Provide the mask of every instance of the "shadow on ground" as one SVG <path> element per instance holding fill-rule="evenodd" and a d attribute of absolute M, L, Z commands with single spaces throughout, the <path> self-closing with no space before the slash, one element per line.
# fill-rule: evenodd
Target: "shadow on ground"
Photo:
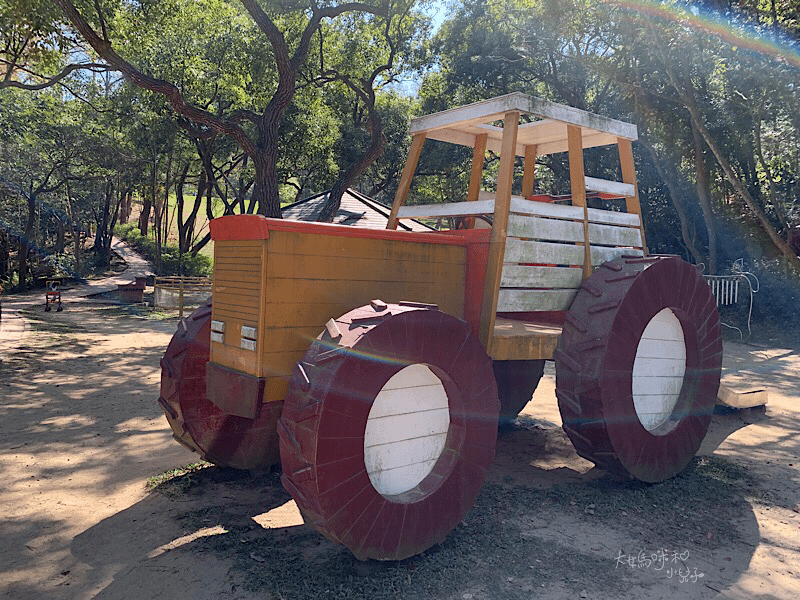
<path fill-rule="evenodd" d="M 756 485 L 746 471 L 713 456 L 695 460 L 685 474 L 658 485 L 617 482 L 593 470 L 587 472 L 566 468 L 536 468 L 537 459 L 564 445 L 560 429 L 544 426 L 509 430 L 500 436 L 497 463 L 475 506 L 444 543 L 417 557 L 398 562 L 358 562 L 344 549 L 329 542 L 304 525 L 270 524 L 270 515 L 292 506 L 275 473 L 252 475 L 210 467 L 168 480 L 141 502 L 101 522 L 75 538 L 71 549 L 75 558 L 88 564 L 96 586 L 115 572 L 95 598 L 135 598 L 136 580 L 155 579 L 164 597 L 181 597 L 187 590 L 175 589 L 175 573 L 180 570 L 182 583 L 191 582 L 192 597 L 326 598 L 497 599 L 545 597 L 566 591 L 589 598 L 714 597 L 745 572 L 760 537 L 756 520 L 746 498 Z M 129 547 L 121 551 L 113 533 L 133 522 L 137 523 L 143 535 L 125 542 Z M 524 469 L 505 461 L 522 442 L 529 451 Z"/>

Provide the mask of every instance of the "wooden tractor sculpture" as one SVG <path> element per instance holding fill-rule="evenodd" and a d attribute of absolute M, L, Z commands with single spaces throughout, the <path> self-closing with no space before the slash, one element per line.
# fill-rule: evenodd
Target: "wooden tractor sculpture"
<path fill-rule="evenodd" d="M 215 464 L 253 470 L 282 463 L 282 482 L 309 524 L 362 559 L 404 559 L 441 542 L 473 505 L 493 459 L 499 419 L 512 420 L 531 398 L 547 359 L 556 361 L 556 393 L 564 429 L 580 455 L 612 473 L 653 483 L 669 478 L 684 469 L 697 451 L 708 428 L 720 380 L 722 346 L 715 300 L 697 269 L 676 257 L 647 255 L 633 164 L 632 143 L 637 137 L 636 126 L 517 93 L 414 119 L 411 123 L 412 144 L 386 230 L 286 221 L 250 215 L 221 217 L 210 224 L 215 246 L 212 301 L 181 322 L 164 356 L 160 403 L 178 441 Z M 425 139 L 473 147 L 471 179 L 464 202 L 404 206 Z M 533 195 L 535 157 L 565 151 L 569 159 L 571 198 Z M 584 175 L 584 148 L 618 147 L 622 183 Z M 464 228 L 425 233 L 394 230 L 401 218 L 459 219 Z M 495 192 L 480 191 L 486 150 L 499 156 Z M 520 196 L 512 194 L 515 159 L 524 162 Z"/>

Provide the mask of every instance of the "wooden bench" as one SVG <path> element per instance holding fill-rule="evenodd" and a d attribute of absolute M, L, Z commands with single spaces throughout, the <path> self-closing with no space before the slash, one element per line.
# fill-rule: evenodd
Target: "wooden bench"
<path fill-rule="evenodd" d="M 30 272 L 35 285 L 38 282 L 54 278 L 56 274 L 56 270 L 54 266 L 46 263 L 40 263 L 31 266 Z"/>

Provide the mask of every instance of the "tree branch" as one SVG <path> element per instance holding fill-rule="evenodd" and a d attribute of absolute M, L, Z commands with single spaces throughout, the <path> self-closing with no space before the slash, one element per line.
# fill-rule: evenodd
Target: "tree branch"
<path fill-rule="evenodd" d="M 17 80 L 7 79 L 0 81 L 0 89 L 7 88 L 16 88 L 33 91 L 43 89 L 59 83 L 65 78 L 72 73 L 79 70 L 88 70 L 94 72 L 106 72 L 114 69 L 107 64 L 99 63 L 84 63 L 82 64 L 70 64 L 63 68 L 61 72 L 56 75 L 49 77 L 36 73 L 25 68 L 17 67 L 17 69 L 37 78 L 44 79 L 43 83 L 33 84 L 27 84 Z M 9 76 L 14 65 L 0 58 L 0 62 L 10 65 Z"/>
<path fill-rule="evenodd" d="M 196 123 L 210 128 L 235 140 L 246 153 L 255 155 L 257 150 L 253 142 L 239 125 L 229 120 L 218 117 L 187 102 L 177 87 L 169 82 L 144 74 L 114 51 L 109 40 L 101 38 L 88 22 L 83 17 L 71 0 L 55 0 L 73 26 L 86 40 L 92 47 L 110 66 L 124 74 L 131 82 L 140 87 L 164 96 L 176 112 Z"/>

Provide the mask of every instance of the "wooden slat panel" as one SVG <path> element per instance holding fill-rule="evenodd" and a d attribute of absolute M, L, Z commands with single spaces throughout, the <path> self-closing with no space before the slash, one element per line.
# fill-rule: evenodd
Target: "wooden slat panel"
<path fill-rule="evenodd" d="M 219 269 L 215 271 L 213 281 L 228 284 L 233 284 L 237 283 L 243 286 L 250 287 L 258 290 L 262 276 L 254 271 L 237 271 L 233 269 Z"/>
<path fill-rule="evenodd" d="M 249 258 L 260 259 L 263 246 L 263 240 L 245 241 L 224 241 L 220 240 L 215 243 L 214 253 L 216 258 L 226 258 L 230 259 L 241 258 Z"/>
<path fill-rule="evenodd" d="M 619 227 L 610 225 L 590 224 L 589 229 L 590 242 L 594 245 L 619 246 L 625 246 L 642 247 L 640 232 L 638 228 L 624 227 Z"/>
<path fill-rule="evenodd" d="M 271 257 L 276 254 L 347 258 L 367 258 L 375 260 L 389 260 L 399 262 L 412 261 L 454 264 L 465 264 L 466 249 L 462 246 L 457 245 L 410 242 L 350 236 L 332 236 L 276 231 L 271 236 L 268 242 L 268 251 Z M 440 235 L 435 233 L 425 234 L 414 235 L 431 235 L 433 240 Z"/>
<path fill-rule="evenodd" d="M 289 377 L 294 366 L 298 362 L 302 359 L 307 349 L 303 349 L 296 351 L 281 351 L 263 354 L 262 359 L 263 376 L 270 377 Z"/>
<path fill-rule="evenodd" d="M 643 256 L 643 252 L 641 249 L 627 248 L 613 248 L 609 247 L 591 246 L 592 260 L 592 265 L 596 266 L 603 263 L 623 255 L 639 256 Z"/>
<path fill-rule="evenodd" d="M 578 206 L 546 203 L 529 200 L 520 196 L 512 196 L 511 205 L 511 212 L 513 213 L 561 219 L 582 221 L 583 217 L 582 207 Z M 624 213 L 616 211 L 588 208 L 588 218 L 590 223 L 609 224 L 636 227 L 640 224 L 638 214 Z M 480 196 L 481 200 L 494 199 L 494 193 L 481 190 Z"/>
<path fill-rule="evenodd" d="M 533 201 L 519 196 L 512 196 L 511 205 L 511 212 L 514 213 L 561 219 L 583 221 L 582 207 Z M 640 223 L 638 214 L 589 208 L 588 215 L 590 223 L 608 224 L 638 227 Z M 494 199 L 493 192 L 481 191 L 480 196 L 481 200 Z"/>
<path fill-rule="evenodd" d="M 411 205 L 405 206 L 399 209 L 398 214 L 398 218 L 430 218 L 451 216 L 490 215 L 494 213 L 494 201 L 488 200 L 475 200 L 477 201 L 457 202 L 440 204 L 420 205 Z"/>
<path fill-rule="evenodd" d="M 582 221 L 583 217 L 583 207 L 534 201 L 518 196 L 512 196 L 511 203 L 511 212 L 515 213 L 570 220 L 577 220 Z"/>
<path fill-rule="evenodd" d="M 375 297 L 367 292 L 379 293 L 381 299 L 386 302 L 397 302 L 401 300 L 415 300 L 425 302 L 424 298 L 430 298 L 442 295 L 441 291 L 443 283 L 439 281 L 424 282 L 414 281 L 383 281 L 372 284 L 344 279 L 336 280 L 323 280 L 270 278 L 266 290 L 266 295 L 270 303 L 293 304 L 319 303 L 352 304 L 351 309 L 366 303 Z M 454 276 L 449 278 L 445 284 L 463 290 L 463 277 Z"/>
<path fill-rule="evenodd" d="M 367 257 L 342 259 L 335 256 L 326 257 L 274 254 L 270 256 L 269 277 L 323 280 L 376 281 L 418 281 L 423 282 L 448 281 L 455 277 L 463 276 L 464 266 L 447 264 L 412 261 L 403 262 L 371 259 Z"/>
<path fill-rule="evenodd" d="M 583 243 L 583 225 L 578 222 L 519 215 L 510 215 L 507 236 L 512 237 L 529 238 L 533 239 Z"/>
<path fill-rule="evenodd" d="M 222 248 L 215 248 L 215 253 L 217 257 L 224 258 L 260 258 L 261 252 L 261 247 L 243 248 L 220 247 Z M 221 244 L 225 242 L 217 242 Z"/>
<path fill-rule="evenodd" d="M 259 294 L 247 295 L 241 294 L 239 290 L 219 286 L 215 286 L 213 292 L 213 302 L 221 307 L 244 307 L 252 310 L 257 313 L 259 305 Z"/>
<path fill-rule="evenodd" d="M 577 268 L 556 267 L 504 264 L 501 282 L 502 288 L 526 287 L 559 288 L 577 289 L 581 285 L 582 275 L 582 270 Z"/>
<path fill-rule="evenodd" d="M 238 345 L 241 338 L 237 335 L 232 337 L 229 343 L 221 344 L 216 343 L 212 344 L 213 362 L 226 367 L 247 373 L 254 373 L 258 370 L 259 364 L 258 356 L 257 352 L 241 349 Z"/>
<path fill-rule="evenodd" d="M 526 263 L 568 265 L 583 265 L 584 257 L 584 250 L 582 246 L 546 242 L 524 241 L 511 238 L 506 241 L 505 263 Z"/>
<path fill-rule="evenodd" d="M 255 259 L 244 261 L 240 261 L 236 259 L 226 258 L 215 259 L 215 270 L 253 273 L 257 274 L 261 272 L 261 266 L 260 259 Z"/>
<path fill-rule="evenodd" d="M 258 239 L 256 240 L 219 240 L 215 242 L 215 250 L 222 249 L 239 248 L 243 249 L 252 248 L 261 248 L 265 240 Z"/>
<path fill-rule="evenodd" d="M 365 293 L 363 298 L 354 301 L 347 299 L 341 302 L 319 303 L 267 303 L 264 308 L 265 314 L 265 327 L 289 327 L 298 326 L 322 328 L 329 319 L 336 318 L 353 309 L 366 304 L 373 298 L 377 297 L 381 290 L 377 287 L 373 290 L 366 290 L 373 293 Z M 459 316 L 463 315 L 463 287 L 458 290 L 459 294 L 450 294 L 451 298 L 422 297 L 410 298 L 414 301 L 433 303 L 437 303 L 442 311 Z M 439 295 L 444 295 L 442 291 L 438 291 Z"/>
<path fill-rule="evenodd" d="M 590 177 L 586 176 L 585 179 L 585 185 L 587 190 L 612 194 L 616 194 L 622 197 L 629 197 L 635 195 L 635 189 L 633 185 L 625 183 Z"/>
<path fill-rule="evenodd" d="M 265 341 L 264 354 L 265 355 L 276 349 L 281 349 L 287 351 L 305 351 L 324 329 L 324 325 L 320 326 L 312 326 L 305 327 L 265 327 L 263 337 Z"/>
<path fill-rule="evenodd" d="M 526 312 L 567 310 L 571 304 L 577 291 L 573 289 L 549 290 L 535 290 L 499 289 L 497 312 Z"/>
<path fill-rule="evenodd" d="M 249 322 L 256 323 L 258 316 L 255 310 L 242 307 L 230 306 L 219 306 L 214 305 L 213 309 L 214 319 L 218 320 L 237 319 L 247 320 Z"/>
<path fill-rule="evenodd" d="M 614 211 L 596 209 L 588 208 L 589 223 L 594 223 L 620 225 L 638 227 L 639 225 L 639 217 L 637 214 L 625 213 Z"/>
<path fill-rule="evenodd" d="M 223 294 L 228 293 L 239 295 L 244 295 L 250 297 L 256 297 L 260 296 L 260 282 L 244 281 L 226 281 L 215 280 L 212 287 L 215 293 L 218 292 Z"/>

